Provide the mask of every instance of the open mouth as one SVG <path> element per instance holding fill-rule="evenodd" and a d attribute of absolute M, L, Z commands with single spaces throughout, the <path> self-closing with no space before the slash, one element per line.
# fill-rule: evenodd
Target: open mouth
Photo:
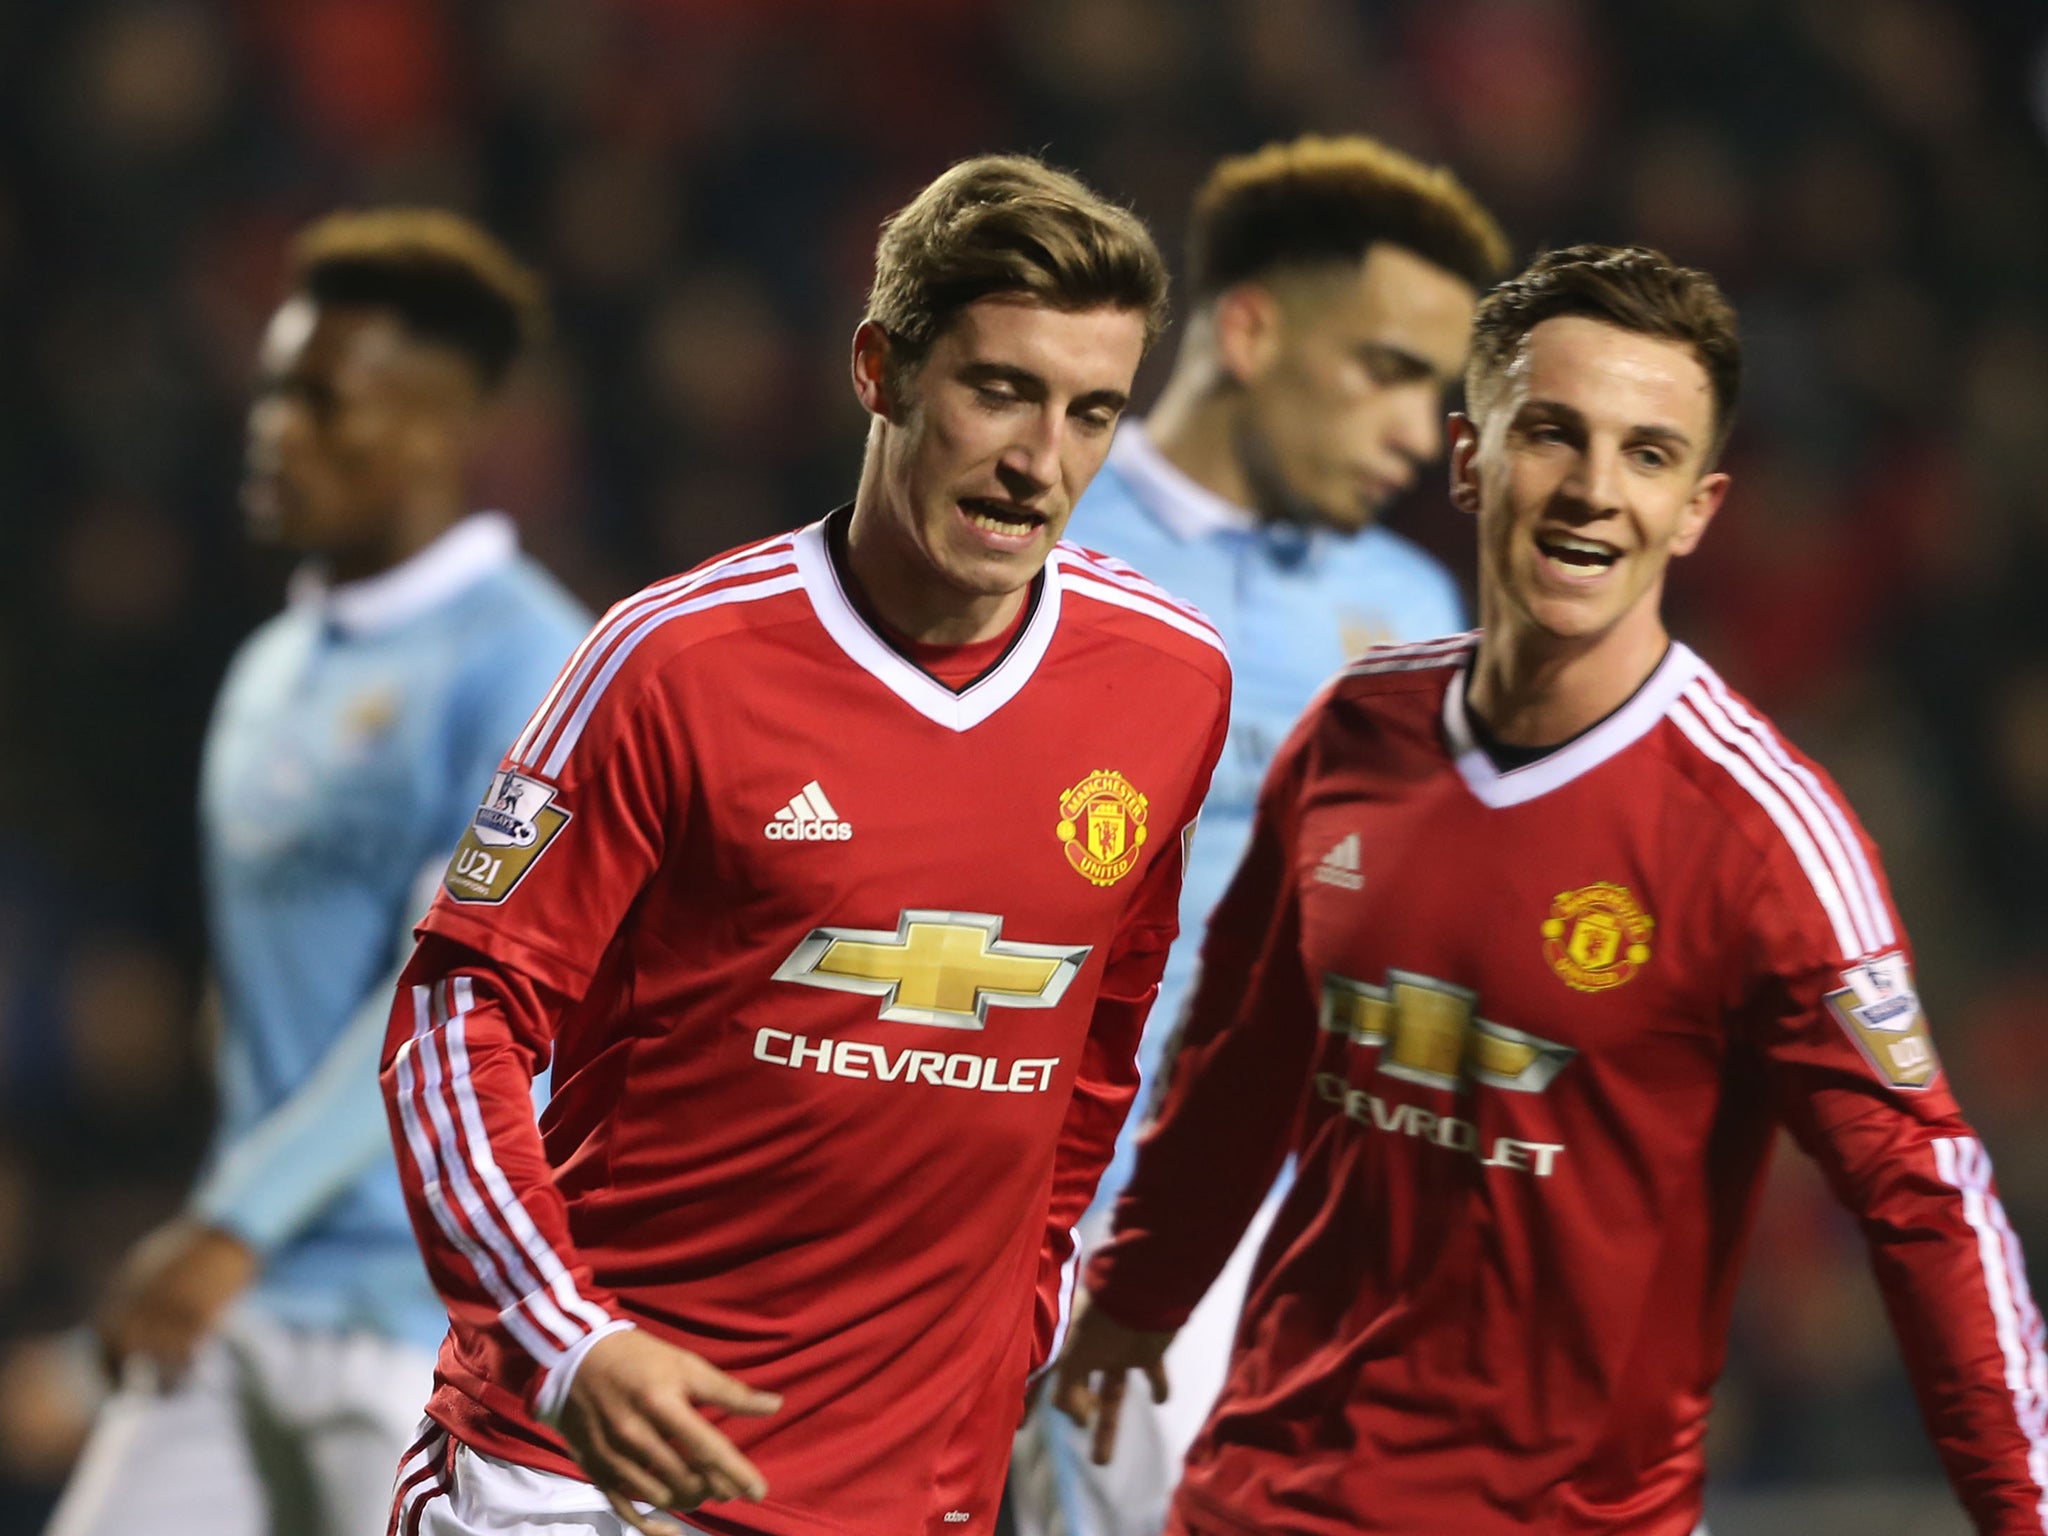
<path fill-rule="evenodd" d="M 998 498 L 961 498 L 957 505 L 968 522 L 984 532 L 1007 538 L 1022 539 L 1030 537 L 1047 523 L 1046 515 L 1027 507 Z"/>
<path fill-rule="evenodd" d="M 1586 539 L 1573 535 L 1555 532 L 1538 534 L 1535 541 L 1540 551 L 1552 561 L 1569 569 L 1592 572 L 1612 567 L 1620 557 L 1620 551 L 1599 541 Z"/>

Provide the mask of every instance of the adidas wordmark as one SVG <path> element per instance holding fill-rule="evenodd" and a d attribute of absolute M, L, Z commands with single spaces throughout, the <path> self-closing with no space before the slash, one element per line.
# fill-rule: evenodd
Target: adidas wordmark
<path fill-rule="evenodd" d="M 853 834 L 852 824 L 840 818 L 817 781 L 813 780 L 805 785 L 764 827 L 765 835 L 772 840 L 805 841 L 841 841 L 850 839 Z"/>

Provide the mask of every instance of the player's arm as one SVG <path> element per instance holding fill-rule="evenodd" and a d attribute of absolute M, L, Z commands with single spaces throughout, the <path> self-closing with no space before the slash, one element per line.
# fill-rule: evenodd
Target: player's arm
<path fill-rule="evenodd" d="M 496 1384 L 521 1395 L 538 1420 L 556 1425 L 584 1470 L 635 1530 L 667 1528 L 636 1513 L 630 1500 L 683 1509 L 709 1498 L 761 1497 L 761 1476 L 692 1404 L 708 1402 L 747 1414 L 773 1411 L 777 1401 L 728 1378 L 700 1358 L 639 1331 L 576 1248 L 531 1107 L 532 1080 L 549 1059 L 561 1015 L 583 995 L 619 929 L 685 823 L 690 794 L 689 732 L 662 684 L 652 646 L 602 665 L 619 626 L 602 623 L 514 744 L 450 862 L 444 889 L 424 922 L 421 943 L 400 979 L 382 1055 L 382 1082 L 408 1206 L 434 1283 L 460 1324 L 496 1335 L 512 1368 Z"/>
<path fill-rule="evenodd" d="M 1292 854 L 1298 790 L 1318 710 L 1312 707 L 1268 775 L 1247 853 L 1209 924 L 1197 983 L 1168 1066 L 1168 1088 L 1158 1117 L 1141 1142 L 1133 1178 L 1116 1205 L 1114 1235 L 1086 1266 L 1085 1285 L 1057 1370 L 1055 1403 L 1079 1423 L 1095 1423 L 1095 1458 L 1109 1459 L 1127 1371 L 1142 1368 L 1152 1377 L 1155 1396 L 1165 1391 L 1158 1363 L 1173 1336 L 1226 1263 L 1279 1172 L 1289 1149 L 1316 1041 L 1315 1010 L 1301 971 Z"/>
<path fill-rule="evenodd" d="M 1138 1091 L 1138 1048 L 1178 926 L 1178 907 L 1188 845 L 1228 730 L 1228 694 L 1223 695 L 1187 799 L 1172 826 L 1174 838 L 1151 863 L 1112 941 L 1057 1147 L 1036 1297 L 1033 1369 L 1038 1370 L 1055 1350 L 1067 1264 L 1074 1250 L 1073 1228 L 1088 1208 Z"/>
<path fill-rule="evenodd" d="M 115 1372 L 135 1354 L 151 1359 L 161 1380 L 174 1381 L 228 1304 L 252 1281 L 267 1256 L 303 1232 L 330 1204 L 391 1151 L 377 1075 L 392 995 L 413 944 L 413 926 L 432 900 L 448 860 L 448 846 L 420 848 L 421 867 L 394 914 L 391 960 L 302 1085 L 263 1119 L 220 1149 L 180 1215 L 137 1244 L 118 1271 L 96 1319 L 104 1353 Z M 456 692 L 448 725 L 454 756 L 447 773 L 452 798 L 434 824 L 457 827 L 551 679 L 571 639 L 547 624 L 490 649 Z"/>
<path fill-rule="evenodd" d="M 1840 881 L 1776 869 L 1766 878 L 1753 907 L 1765 956 L 1760 1041 L 1779 1106 L 1795 1138 L 1820 1163 L 1834 1192 L 1857 1218 L 1922 1410 L 1952 1485 L 1980 1532 L 1995 1536 L 2043 1530 L 2048 1470 L 2048 1370 L 2040 1315 L 2030 1295 L 2020 1251 L 1999 1201 L 1988 1155 L 1957 1107 L 1940 1067 L 1913 987 L 1910 956 L 1868 843 L 1848 823 Z M 1817 882 L 1837 909 L 1831 922 L 1814 901 Z M 1846 857 L 1853 840 L 1863 857 Z"/>

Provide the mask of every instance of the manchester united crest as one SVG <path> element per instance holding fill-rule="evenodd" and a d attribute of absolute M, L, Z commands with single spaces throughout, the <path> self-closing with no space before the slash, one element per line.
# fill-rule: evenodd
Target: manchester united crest
<path fill-rule="evenodd" d="M 1114 885 L 1133 869 L 1147 837 L 1148 800 L 1119 771 L 1095 770 L 1061 796 L 1056 831 L 1069 864 L 1095 886 Z"/>
<path fill-rule="evenodd" d="M 1628 982 L 1651 957 L 1650 941 L 1655 924 L 1626 887 L 1610 882 L 1600 882 L 1558 895 L 1542 928 L 1545 957 L 1562 980 L 1581 992 L 1603 992 Z"/>

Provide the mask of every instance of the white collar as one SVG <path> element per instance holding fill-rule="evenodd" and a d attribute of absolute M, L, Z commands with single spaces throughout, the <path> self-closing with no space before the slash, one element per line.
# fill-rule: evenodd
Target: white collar
<path fill-rule="evenodd" d="M 1585 774 L 1643 737 L 1661 720 L 1686 687 L 1705 669 L 1702 660 L 1684 644 L 1673 641 L 1658 666 L 1624 705 L 1578 738 L 1531 764 L 1504 772 L 1497 768 L 1478 742 L 1466 710 L 1465 693 L 1472 657 L 1465 659 L 1449 682 L 1443 705 L 1443 728 L 1459 772 L 1476 798 L 1495 810 L 1531 801 Z"/>
<path fill-rule="evenodd" d="M 920 714 L 945 728 L 961 733 L 986 720 L 1017 695 L 1030 680 L 1049 647 L 1060 619 L 1062 551 L 1056 549 L 1047 562 L 1037 602 L 1023 629 L 996 666 L 968 688 L 957 694 L 903 657 L 874 632 L 846 593 L 828 547 L 824 520 L 800 529 L 793 538 L 797 569 L 819 622 L 849 658 Z"/>
<path fill-rule="evenodd" d="M 323 608 L 325 617 L 346 634 L 364 636 L 390 631 L 437 607 L 485 575 L 511 562 L 519 552 L 516 528 L 503 512 L 478 512 L 466 516 L 394 567 L 358 580 L 331 585 L 317 563 L 303 564 L 290 579 L 289 602 Z"/>
<path fill-rule="evenodd" d="M 1173 534 L 1187 542 L 1226 532 L 1255 533 L 1261 522 L 1254 513 L 1201 486 L 1172 463 L 1151 439 L 1142 421 L 1123 422 L 1114 436 L 1107 462 L 1130 483 L 1133 492 Z"/>

